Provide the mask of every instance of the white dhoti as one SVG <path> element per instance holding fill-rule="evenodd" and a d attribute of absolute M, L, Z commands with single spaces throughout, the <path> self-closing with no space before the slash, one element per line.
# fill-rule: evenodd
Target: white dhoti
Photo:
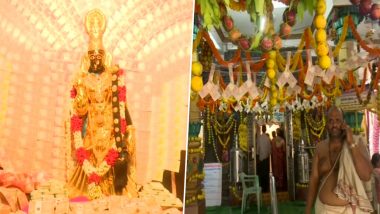
<path fill-rule="evenodd" d="M 337 185 L 334 192 L 339 198 L 348 202 L 348 205 L 344 206 L 335 206 L 323 204 L 319 199 L 319 193 L 318 193 L 315 205 L 315 213 L 318 214 L 343 213 L 352 214 L 360 214 L 369 213 L 373 212 L 373 208 L 371 204 L 372 196 L 371 181 L 363 182 L 359 177 L 357 173 L 353 162 L 353 158 L 351 153 L 348 148 L 347 143 L 344 143 L 340 156 L 339 161 L 339 170 L 338 174 Z M 320 189 L 323 187 L 321 185 Z M 333 168 L 335 167 L 335 163 Z"/>
<path fill-rule="evenodd" d="M 349 204 L 345 206 L 335 206 L 324 204 L 319 200 L 319 196 L 318 195 L 315 204 L 315 214 L 355 214 L 353 213 L 358 214 L 363 212 L 354 212 L 352 207 Z M 368 213 L 370 212 L 366 212 L 364 213 Z"/>

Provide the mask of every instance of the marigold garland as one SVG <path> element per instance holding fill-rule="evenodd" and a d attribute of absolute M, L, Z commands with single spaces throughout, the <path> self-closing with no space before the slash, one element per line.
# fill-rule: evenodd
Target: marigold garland
<path fill-rule="evenodd" d="M 322 100 L 322 94 L 331 99 L 341 94 L 340 87 L 347 91 L 353 88 L 358 92 L 362 92 L 365 87 L 365 81 L 362 82 L 360 88 L 356 84 L 356 78 L 348 72 L 348 77 L 347 82 L 343 80 L 336 80 L 330 84 L 321 83 L 321 85 L 315 85 L 311 93 L 307 91 L 303 82 L 306 74 L 306 70 L 303 65 L 303 61 L 301 55 L 304 48 L 311 48 L 316 49 L 316 43 L 312 35 L 311 28 L 306 28 L 302 36 L 296 52 L 292 58 L 290 70 L 294 71 L 298 68 L 299 72 L 298 79 L 298 84 L 301 88 L 300 97 L 304 99 L 310 100 L 315 96 L 317 96 L 319 100 Z M 343 30 L 335 49 L 333 51 L 333 56 L 337 58 L 342 45 L 346 38 L 348 29 L 349 28 L 351 29 L 356 40 L 359 42 L 360 46 L 372 55 L 379 56 L 380 54 L 380 49 L 376 48 L 370 48 L 361 38 L 356 30 L 351 16 L 344 17 Z M 209 43 L 212 48 L 213 53 L 218 63 L 224 66 L 228 66 L 228 63 L 237 63 L 241 60 L 240 53 L 241 55 L 241 50 L 236 51 L 234 57 L 229 61 L 224 61 L 210 39 L 208 33 L 203 30 L 200 30 L 192 47 L 195 49 L 199 43 L 200 39 L 203 38 Z M 262 54 L 262 61 L 250 65 L 252 70 L 256 72 L 263 68 L 266 59 L 268 59 L 268 55 Z M 285 58 L 277 51 L 276 57 L 277 67 L 281 72 L 285 69 Z M 265 101 L 264 100 L 267 94 L 262 94 L 262 96 L 252 102 L 253 106 L 257 100 Z M 279 99 L 279 101 L 284 102 L 284 100 L 292 100 L 295 96 L 287 96 L 289 97 Z M 230 110 L 233 108 L 233 104 L 238 104 L 234 101 L 229 101 L 228 109 Z M 250 60 L 250 56 L 249 52 L 246 52 L 246 59 Z M 327 86 L 332 86 L 334 89 L 329 90 Z M 268 92 L 266 88 L 261 86 L 260 88 Z M 375 83 L 377 83 L 379 78 L 375 78 Z"/>

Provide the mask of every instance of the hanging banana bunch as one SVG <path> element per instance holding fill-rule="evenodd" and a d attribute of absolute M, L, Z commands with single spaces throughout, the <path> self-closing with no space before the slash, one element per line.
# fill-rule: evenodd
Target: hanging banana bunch
<path fill-rule="evenodd" d="M 220 28 L 221 24 L 221 14 L 219 5 L 217 1 L 218 0 L 197 0 L 197 2 L 200 6 L 201 10 L 201 14 L 203 18 L 203 27 L 208 30 L 209 30 L 213 27 L 218 28 Z"/>

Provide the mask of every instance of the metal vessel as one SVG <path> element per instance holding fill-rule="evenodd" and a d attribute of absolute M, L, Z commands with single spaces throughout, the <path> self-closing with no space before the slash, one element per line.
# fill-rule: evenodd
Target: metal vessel
<path fill-rule="evenodd" d="M 303 183 L 305 184 L 309 182 L 309 171 L 310 173 L 309 166 L 309 156 L 307 152 L 305 150 L 305 145 L 303 140 L 302 140 L 299 147 L 299 153 L 297 158 L 298 166 L 298 181 L 299 183 Z"/>
<path fill-rule="evenodd" d="M 247 161 L 246 159 L 246 155 L 240 148 L 239 149 L 237 144 L 235 141 L 235 146 L 230 151 L 230 182 L 232 183 L 236 183 L 240 182 L 239 173 L 244 172 Z"/>

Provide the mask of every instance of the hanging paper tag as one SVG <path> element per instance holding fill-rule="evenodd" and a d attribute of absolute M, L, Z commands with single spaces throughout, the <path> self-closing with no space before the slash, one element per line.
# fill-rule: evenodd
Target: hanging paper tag
<path fill-rule="evenodd" d="M 203 87 L 201 91 L 198 93 L 202 99 L 208 95 L 214 88 L 213 78 L 215 70 L 215 64 L 212 64 L 211 67 L 209 76 L 208 81 Z"/>
<path fill-rule="evenodd" d="M 246 62 L 246 66 L 247 72 L 246 70 L 247 80 L 239 87 L 238 92 L 238 96 L 235 96 L 236 99 L 239 100 L 247 93 L 252 86 L 253 84 L 251 78 L 251 76 L 250 65 L 248 61 Z"/>
<path fill-rule="evenodd" d="M 331 61 L 331 65 L 327 70 L 324 76 L 323 77 L 323 81 L 329 84 L 331 83 L 331 81 L 336 74 L 337 68 L 335 62 L 335 61 L 331 47 L 329 47 L 329 56 Z"/>
<path fill-rule="evenodd" d="M 314 67 L 310 68 L 309 68 L 306 75 L 304 82 L 306 84 L 311 86 L 313 85 L 314 77 Z"/>
<path fill-rule="evenodd" d="M 293 76 L 294 75 L 289 72 L 290 75 L 288 79 L 288 83 L 291 88 L 295 87 L 297 84 L 297 79 Z"/>
<path fill-rule="evenodd" d="M 220 94 L 218 85 L 214 85 L 213 89 L 210 91 L 210 95 L 214 101 L 217 101 L 221 96 L 221 94 Z"/>
<path fill-rule="evenodd" d="M 310 50 L 308 50 L 310 49 L 306 50 L 307 55 L 308 59 L 307 58 L 308 67 L 306 75 L 304 82 L 306 84 L 311 86 L 312 85 L 313 85 L 314 78 L 315 74 L 314 75 L 315 69 L 315 68 L 312 63 L 312 60 Z"/>
<path fill-rule="evenodd" d="M 250 88 L 249 93 L 250 97 L 253 99 L 255 99 L 258 95 L 259 97 L 259 92 L 257 87 L 255 86 L 257 85 L 254 85 Z"/>
<path fill-rule="evenodd" d="M 222 94 L 222 97 L 225 98 L 229 98 L 235 94 L 236 87 L 234 83 L 233 74 L 233 65 L 231 62 L 229 65 L 228 63 L 229 70 L 229 74 L 230 82 L 225 89 Z"/>
<path fill-rule="evenodd" d="M 314 80 L 314 84 L 312 85 L 317 84 L 321 84 L 321 80 L 322 82 L 321 77 L 317 76 L 319 77 L 315 77 Z"/>
<path fill-rule="evenodd" d="M 280 77 L 277 81 L 277 85 L 281 88 L 285 86 L 284 85 L 287 83 L 287 79 L 284 73 L 283 74 L 282 73 Z"/>
<path fill-rule="evenodd" d="M 315 68 L 314 73 L 315 77 L 323 77 L 324 76 L 324 72 L 319 66 L 315 66 L 317 67 L 313 67 Z"/>
<path fill-rule="evenodd" d="M 331 67 L 335 67 L 335 65 L 331 65 L 329 69 L 328 69 L 323 77 L 323 81 L 327 83 L 328 84 L 330 84 L 335 74 L 335 68 L 332 69 Z"/>
<path fill-rule="evenodd" d="M 278 79 L 277 81 L 277 85 L 281 88 L 285 86 L 285 85 L 288 81 L 289 74 L 290 74 L 289 70 L 291 58 L 291 53 L 289 50 L 287 53 L 287 59 L 285 68 L 281 75 Z"/>

